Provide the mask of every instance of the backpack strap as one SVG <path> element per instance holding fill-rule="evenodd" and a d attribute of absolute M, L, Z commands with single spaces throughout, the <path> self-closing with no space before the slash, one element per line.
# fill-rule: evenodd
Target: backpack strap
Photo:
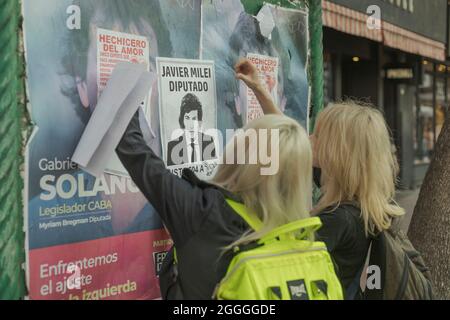
<path fill-rule="evenodd" d="M 345 291 L 345 299 L 348 300 L 356 300 L 357 296 L 360 291 L 360 283 L 362 274 L 364 271 L 365 264 L 357 273 L 355 277 Z"/>
<path fill-rule="evenodd" d="M 243 204 L 236 201 L 230 199 L 226 199 L 226 201 L 231 208 L 254 230 L 257 231 L 261 229 L 263 225 L 262 221 L 254 214 L 249 213 L 249 209 Z M 178 263 L 178 258 L 176 249 L 174 246 L 173 250 L 174 254 L 174 264 L 177 265 Z"/>
<path fill-rule="evenodd" d="M 363 295 L 364 293 L 365 292 L 361 290 L 361 278 L 363 274 L 366 270 L 366 266 L 370 265 L 370 258 L 372 250 L 372 239 L 370 242 L 368 251 L 366 257 L 362 266 L 358 271 L 355 277 L 348 287 L 346 288 L 345 297 L 346 300 L 355 300 L 358 298 L 358 294 L 362 293 Z M 365 290 L 367 287 L 367 278 L 366 281 Z"/>
<path fill-rule="evenodd" d="M 260 239 L 260 242 L 265 243 L 275 239 L 279 238 L 296 233 L 295 238 L 303 240 L 309 236 L 319 230 L 322 225 L 322 223 L 319 217 L 312 217 L 314 218 L 303 219 L 292 222 L 288 224 L 283 225 L 271 231 L 266 235 Z"/>
<path fill-rule="evenodd" d="M 386 273 L 387 269 L 386 258 L 386 240 L 385 231 L 380 233 L 372 239 L 372 245 L 370 255 L 369 265 L 375 265 L 379 267 L 381 272 L 381 289 L 376 288 L 369 290 L 367 287 L 364 293 L 364 300 L 384 300 L 384 291 L 386 280 Z"/>
<path fill-rule="evenodd" d="M 371 257 L 372 253 L 373 239 L 372 235 L 369 238 L 369 247 L 362 265 L 358 270 L 355 276 L 352 281 L 349 285 L 345 290 L 345 300 L 353 300 L 357 299 L 359 294 L 365 295 L 365 292 L 361 292 L 361 278 L 364 271 L 365 273 L 365 268 L 368 261 Z M 358 203 L 354 201 L 344 201 L 339 204 L 339 207 L 343 208 L 349 212 L 355 217 L 361 217 L 361 211 L 360 207 Z"/>
<path fill-rule="evenodd" d="M 249 210 L 245 205 L 230 199 L 226 199 L 226 201 L 231 208 L 243 219 L 244 219 L 251 228 L 255 231 L 261 230 L 263 226 L 263 224 L 261 220 L 256 216 L 256 214 L 249 212 Z"/>
<path fill-rule="evenodd" d="M 304 219 L 290 223 L 286 225 L 281 226 L 273 230 L 263 237 L 259 242 L 263 243 L 269 241 L 274 238 L 297 231 L 301 230 L 302 232 L 298 237 L 302 239 L 307 237 L 309 234 L 313 233 L 319 229 L 322 225 L 320 218 L 314 217 L 315 218 Z M 229 199 L 226 199 L 227 202 L 235 212 L 245 220 L 253 230 L 257 231 L 262 229 L 263 225 L 262 221 L 255 214 L 251 213 L 245 205 Z"/>

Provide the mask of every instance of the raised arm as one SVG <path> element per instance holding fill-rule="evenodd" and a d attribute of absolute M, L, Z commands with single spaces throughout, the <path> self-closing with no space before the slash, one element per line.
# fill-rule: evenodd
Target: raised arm
<path fill-rule="evenodd" d="M 257 67 L 252 64 L 250 60 L 246 59 L 242 59 L 235 65 L 236 78 L 243 81 L 254 93 L 263 110 L 264 114 L 268 115 L 271 114 L 278 114 L 282 115 L 281 111 L 275 104 L 269 92 L 261 82 L 259 78 Z"/>

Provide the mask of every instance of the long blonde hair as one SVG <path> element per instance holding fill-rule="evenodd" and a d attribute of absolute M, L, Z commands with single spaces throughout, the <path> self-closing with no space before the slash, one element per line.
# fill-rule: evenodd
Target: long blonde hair
<path fill-rule="evenodd" d="M 229 247 L 248 243 L 260 238 L 275 228 L 297 220 L 309 217 L 312 205 L 312 152 L 309 138 L 305 130 L 294 120 L 286 116 L 274 115 L 267 115 L 250 123 L 239 133 L 235 136 L 225 149 L 223 162 L 220 166 L 212 182 L 241 197 L 246 207 L 258 217 L 263 223 L 263 228 L 258 231 L 249 231 Z M 236 160 L 233 164 L 226 164 L 225 158 L 229 159 L 230 155 L 234 160 L 238 157 L 236 150 L 237 140 L 248 133 L 249 129 L 257 130 L 258 134 L 262 130 L 269 132 L 267 142 L 259 145 L 259 149 L 266 148 L 263 152 L 268 150 L 274 137 L 272 129 L 277 129 L 279 134 L 279 164 L 278 171 L 273 175 L 261 175 L 261 169 L 265 167 L 258 158 L 257 164 L 238 164 Z M 246 159 L 256 152 L 260 153 L 245 140 L 245 147 Z"/>
<path fill-rule="evenodd" d="M 404 210 L 397 205 L 394 200 L 395 192 L 395 183 L 398 170 L 398 164 L 394 153 L 387 125 L 381 112 L 368 105 L 364 105 L 349 101 L 349 102 L 333 104 L 328 107 L 319 115 L 314 136 L 314 148 L 318 163 L 322 171 L 322 197 L 312 213 L 318 213 L 347 201 L 356 202 L 360 207 L 367 235 L 388 229 L 391 225 L 392 218 L 404 215 Z"/>

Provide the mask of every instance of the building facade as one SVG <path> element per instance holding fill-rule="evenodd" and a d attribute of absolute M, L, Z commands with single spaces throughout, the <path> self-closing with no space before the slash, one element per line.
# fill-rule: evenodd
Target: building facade
<path fill-rule="evenodd" d="M 348 99 L 362 100 L 374 104 L 384 112 L 388 124 L 391 129 L 401 168 L 399 187 L 406 189 L 420 186 L 424 178 L 431 160 L 436 142 L 444 123 L 445 113 L 449 111 L 450 85 L 450 61 L 448 61 L 448 0 L 323 0 L 324 39 L 325 103 Z"/>

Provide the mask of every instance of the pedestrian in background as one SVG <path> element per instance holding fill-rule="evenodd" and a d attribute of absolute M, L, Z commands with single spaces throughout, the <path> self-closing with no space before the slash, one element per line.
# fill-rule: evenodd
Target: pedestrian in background
<path fill-rule="evenodd" d="M 360 293 L 360 278 L 365 266 L 372 236 L 389 229 L 394 219 L 403 215 L 405 211 L 394 202 L 396 176 L 398 172 L 398 164 L 393 152 L 388 128 L 381 112 L 370 106 L 358 104 L 354 102 L 331 104 L 319 115 L 314 133 L 311 137 L 314 157 L 314 175 L 316 183 L 321 186 L 322 196 L 312 212 L 321 218 L 323 226 L 317 233 L 319 240 L 325 242 L 337 266 L 337 273 L 346 292 L 346 299 L 355 299 Z"/>

